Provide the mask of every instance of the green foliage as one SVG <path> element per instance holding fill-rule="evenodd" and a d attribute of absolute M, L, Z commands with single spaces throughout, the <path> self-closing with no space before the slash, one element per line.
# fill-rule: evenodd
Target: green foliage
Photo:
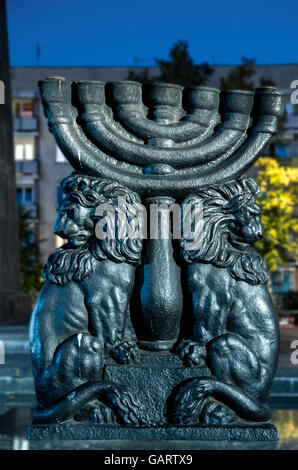
<path fill-rule="evenodd" d="M 38 245 L 32 240 L 32 232 L 30 228 L 29 216 L 29 212 L 24 210 L 20 205 L 19 208 L 19 230 L 20 252 L 21 283 L 22 291 L 30 295 L 34 300 L 42 286 L 43 282 L 42 277 L 41 279 L 42 266 L 39 261 Z"/>
<path fill-rule="evenodd" d="M 236 89 L 243 90 L 254 91 L 255 88 L 253 82 L 250 80 L 256 72 L 256 68 L 255 59 L 249 59 L 245 57 L 241 57 L 242 63 L 238 66 L 233 67 L 227 76 L 220 78 L 220 87 L 222 90 L 231 89 Z M 274 86 L 274 82 L 270 79 L 260 78 L 259 85 L 262 86 Z"/>
<path fill-rule="evenodd" d="M 178 40 L 169 51 L 169 60 L 155 59 L 160 69 L 160 74 L 158 78 L 159 81 L 171 83 L 186 86 L 195 86 L 204 85 L 214 70 L 205 62 L 199 65 L 194 64 L 194 62 L 189 53 L 187 41 Z"/>
<path fill-rule="evenodd" d="M 154 59 L 160 70 L 160 75 L 151 79 L 149 78 L 147 69 L 144 69 L 137 73 L 131 70 L 126 79 L 137 81 L 144 83 L 148 83 L 154 81 L 164 82 L 181 85 L 182 86 L 195 86 L 204 85 L 213 72 L 213 68 L 209 66 L 209 64 L 205 62 L 199 65 L 194 64 L 194 62 L 189 53 L 187 41 L 178 40 L 172 47 L 170 50 L 168 60 L 160 59 Z"/>
<path fill-rule="evenodd" d="M 220 77 L 220 87 L 222 90 L 231 89 L 235 89 L 253 91 L 254 87 L 253 82 L 250 81 L 251 77 L 255 74 L 255 59 L 248 59 L 242 56 L 242 63 L 238 66 L 233 67 L 229 73 L 226 77 Z"/>
<path fill-rule="evenodd" d="M 262 220 L 265 231 L 264 237 L 255 245 L 266 260 L 270 271 L 273 272 L 277 270 L 278 265 L 298 258 L 298 245 L 297 241 L 298 231 L 298 220 L 295 211 L 295 207 L 298 197 L 298 169 L 289 167 L 280 166 L 275 158 L 263 157 L 254 165 L 260 169 L 256 180 L 261 189 L 261 193 L 258 200 L 262 210 Z"/>
<path fill-rule="evenodd" d="M 144 83 L 149 83 L 153 81 L 149 76 L 148 69 L 146 68 L 142 69 L 141 69 L 139 73 L 138 73 L 133 70 L 129 70 L 126 80 L 134 81 Z"/>

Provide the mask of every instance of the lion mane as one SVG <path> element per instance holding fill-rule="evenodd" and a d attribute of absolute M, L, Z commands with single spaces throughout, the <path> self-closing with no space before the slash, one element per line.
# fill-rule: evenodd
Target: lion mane
<path fill-rule="evenodd" d="M 192 209 L 191 216 L 191 230 L 194 235 L 193 240 L 197 239 L 199 230 L 202 235 L 195 249 L 186 249 L 190 241 L 183 236 L 180 241 L 182 258 L 188 263 L 198 262 L 208 263 L 221 268 L 226 268 L 234 279 L 244 281 L 252 285 L 263 284 L 267 282 L 269 278 L 265 260 L 259 255 L 255 249 L 247 245 L 243 249 L 233 243 L 233 232 L 231 228 L 235 221 L 234 215 L 238 210 L 255 201 L 260 191 L 258 186 L 252 178 L 245 178 L 231 182 L 215 187 L 210 187 L 200 190 L 183 200 L 182 208 L 188 203 Z M 200 227 L 195 226 L 195 215 L 197 210 L 202 211 L 203 220 Z M 182 225 L 184 228 L 186 220 L 183 215 Z"/>
<path fill-rule="evenodd" d="M 114 237 L 107 237 L 103 240 L 97 238 L 94 229 L 94 236 L 85 243 L 83 247 L 75 248 L 70 248 L 68 242 L 50 255 L 43 271 L 43 278 L 54 284 L 65 285 L 71 281 L 79 282 L 87 278 L 93 271 L 98 261 L 110 260 L 117 263 L 124 262 L 134 265 L 139 264 L 142 250 L 142 239 L 132 236 L 135 232 L 140 230 L 143 221 L 139 216 L 138 210 L 141 201 L 137 194 L 115 182 L 77 174 L 72 174 L 61 181 L 61 188 L 67 199 L 90 209 L 90 216 L 95 226 L 99 219 L 96 213 L 96 208 L 102 204 L 111 206 L 115 209 L 116 217 L 126 221 L 127 237 L 122 237 L 118 228 Z M 119 198 L 127 204 L 123 207 L 118 204 Z M 57 208 L 58 213 L 63 204 L 64 199 Z"/>

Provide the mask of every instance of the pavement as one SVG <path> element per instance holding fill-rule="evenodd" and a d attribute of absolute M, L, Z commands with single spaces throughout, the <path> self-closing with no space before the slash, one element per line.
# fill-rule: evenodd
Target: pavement
<path fill-rule="evenodd" d="M 28 354 L 28 356 L 30 352 L 29 341 L 29 327 L 23 326 L 2 326 L 0 329 L 0 340 L 4 341 L 5 345 L 5 355 L 14 354 Z"/>

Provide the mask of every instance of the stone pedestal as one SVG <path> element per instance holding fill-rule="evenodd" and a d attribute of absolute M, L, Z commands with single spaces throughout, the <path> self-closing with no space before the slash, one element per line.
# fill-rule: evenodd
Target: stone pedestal
<path fill-rule="evenodd" d="M 47 440 L 51 439 L 72 440 L 131 440 L 135 441 L 142 440 L 181 440 L 186 441 L 190 440 L 195 441 L 209 441 L 274 441 L 278 440 L 278 433 L 274 425 L 270 424 L 253 425 L 249 424 L 239 425 L 211 426 L 178 426 L 148 427 L 114 426 L 79 424 L 73 425 L 65 424 L 41 426 L 42 425 L 34 425 L 30 427 L 28 434 L 29 440 Z"/>
<path fill-rule="evenodd" d="M 113 382 L 125 385 L 129 384 L 142 403 L 146 403 L 146 408 L 148 420 L 160 424 L 153 426 L 127 426 L 81 423 L 70 422 L 57 425 L 33 425 L 29 430 L 29 439 L 33 440 L 56 439 L 70 440 L 91 439 L 110 440 L 114 439 L 153 440 L 213 440 L 223 441 L 227 440 L 250 441 L 262 440 L 267 441 L 273 441 L 278 439 L 278 433 L 274 425 L 270 423 L 254 423 L 240 422 L 236 424 L 224 425 L 169 425 L 166 418 L 168 398 L 175 387 L 185 380 L 199 376 L 211 376 L 207 368 L 189 367 L 184 367 L 181 360 L 177 356 L 167 353 L 142 353 L 138 363 L 128 366 L 120 366 L 115 363 L 109 363 L 104 369 L 104 381 Z"/>
<path fill-rule="evenodd" d="M 167 424 L 166 414 L 167 412 L 167 400 L 174 388 L 180 383 L 187 379 L 194 378 L 198 376 L 211 376 L 207 368 L 189 367 L 184 367 L 178 356 L 168 353 L 142 353 L 142 354 L 137 364 L 127 366 L 110 364 L 106 366 L 104 373 L 104 380 L 122 384 L 129 384 L 134 391 L 135 395 L 140 398 L 141 403 L 146 403 L 146 411 L 148 419 L 152 422 L 163 424 Z"/>

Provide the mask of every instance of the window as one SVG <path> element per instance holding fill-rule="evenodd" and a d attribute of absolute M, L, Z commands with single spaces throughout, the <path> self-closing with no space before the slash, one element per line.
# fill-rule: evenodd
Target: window
<path fill-rule="evenodd" d="M 288 150 L 286 146 L 284 145 L 278 144 L 276 147 L 275 151 L 276 155 L 276 156 L 281 157 L 287 157 L 288 155 Z"/>
<path fill-rule="evenodd" d="M 63 163 L 67 162 L 67 160 L 62 152 L 58 146 L 56 148 L 56 162 L 59 163 Z"/>
<path fill-rule="evenodd" d="M 32 118 L 34 115 L 34 103 L 33 99 L 26 98 L 23 99 L 15 99 L 13 102 L 13 116 L 17 118 Z"/>
<path fill-rule="evenodd" d="M 285 107 L 287 115 L 290 116 L 294 115 L 294 109 L 295 105 L 293 103 L 289 102 L 287 102 Z"/>
<path fill-rule="evenodd" d="M 25 204 L 33 204 L 34 202 L 34 191 L 32 187 L 18 187 L 17 190 L 17 200 L 18 204 L 22 205 Z"/>
<path fill-rule="evenodd" d="M 286 270 L 281 270 L 277 271 L 271 275 L 272 283 L 272 288 L 273 292 L 280 293 L 282 293 L 294 291 L 295 287 L 295 274 L 294 270 L 288 269 L 289 270 L 284 269 Z"/>
<path fill-rule="evenodd" d="M 16 161 L 29 160 L 34 160 L 34 141 L 15 141 L 15 147 L 14 145 L 15 155 L 15 159 Z"/>
<path fill-rule="evenodd" d="M 25 188 L 25 203 L 32 203 L 33 201 L 33 192 L 32 188 Z"/>
<path fill-rule="evenodd" d="M 21 188 L 17 188 L 17 200 L 18 204 L 22 204 L 23 202 L 23 189 Z"/>

